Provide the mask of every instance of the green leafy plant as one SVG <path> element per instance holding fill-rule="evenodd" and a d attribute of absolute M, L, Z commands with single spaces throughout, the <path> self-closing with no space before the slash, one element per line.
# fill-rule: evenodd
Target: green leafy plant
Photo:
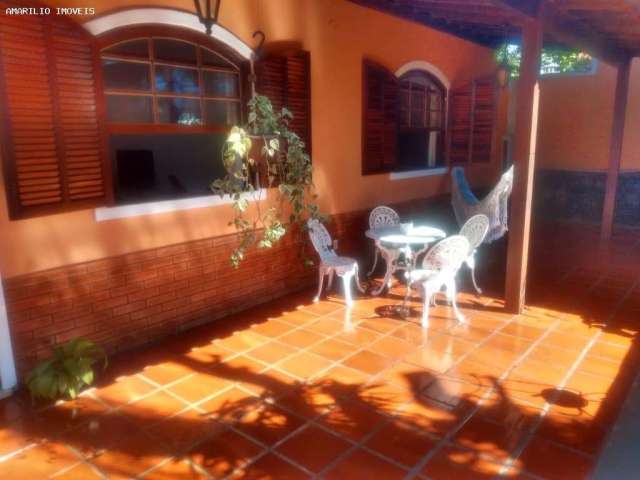
<path fill-rule="evenodd" d="M 287 231 L 297 225 L 303 227 L 307 218 L 323 218 L 315 202 L 316 196 L 313 192 L 312 165 L 303 140 L 288 127 L 293 115 L 286 107 L 277 112 L 267 96 L 255 95 L 248 104 L 248 117 L 246 125 L 232 127 L 223 148 L 223 163 L 227 173 L 224 178 L 216 180 L 210 185 L 213 191 L 221 196 L 230 195 L 233 201 L 234 219 L 229 224 L 234 226 L 240 237 L 239 245 L 232 254 L 231 261 L 235 268 L 239 266 L 249 248 L 254 245 L 258 248 L 270 248 L 280 241 Z M 264 188 L 276 188 L 277 199 L 263 208 L 261 202 Z M 256 199 L 255 208 L 251 211 L 248 196 Z"/>
<path fill-rule="evenodd" d="M 103 350 L 88 339 L 76 338 L 61 346 L 55 347 L 51 358 L 40 363 L 30 372 L 27 378 L 27 384 L 33 400 L 40 398 L 54 400 L 60 398 L 75 398 L 84 387 L 92 384 L 95 376 L 93 366 L 98 362 L 103 361 L 103 368 L 107 367 L 107 358 Z"/>
<path fill-rule="evenodd" d="M 561 47 L 544 47 L 541 52 L 541 57 L 540 74 L 563 73 L 587 73 L 593 70 L 593 59 L 590 55 L 578 50 Z M 512 78 L 518 78 L 520 69 L 521 57 L 521 46 L 514 44 L 504 43 L 495 50 L 495 57 L 497 62 L 508 66 Z"/>

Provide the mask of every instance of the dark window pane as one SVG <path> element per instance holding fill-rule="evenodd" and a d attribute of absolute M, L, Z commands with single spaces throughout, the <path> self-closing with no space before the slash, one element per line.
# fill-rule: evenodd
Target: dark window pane
<path fill-rule="evenodd" d="M 422 127 L 424 126 L 425 116 L 425 112 L 422 110 L 413 110 L 411 113 L 411 126 L 414 127 Z"/>
<path fill-rule="evenodd" d="M 175 123 L 185 125 L 201 125 L 200 100 L 184 98 L 160 97 L 157 99 L 158 105 L 158 117 L 160 123 Z"/>
<path fill-rule="evenodd" d="M 409 116 L 410 114 L 408 110 L 400 110 L 399 113 L 399 118 L 400 126 L 406 127 L 410 127 L 410 123 Z"/>
<path fill-rule="evenodd" d="M 432 111 L 430 114 L 430 125 L 429 123 L 430 128 L 434 128 L 438 129 L 441 128 L 441 117 L 440 112 L 436 111 Z"/>
<path fill-rule="evenodd" d="M 409 170 L 423 168 L 427 167 L 428 151 L 428 135 L 426 131 L 407 131 L 399 133 L 398 142 L 398 162 L 401 169 Z"/>
<path fill-rule="evenodd" d="M 119 55 L 140 58 L 149 58 L 148 41 L 147 39 L 139 39 L 120 43 L 103 50 L 103 53 L 108 54 Z"/>
<path fill-rule="evenodd" d="M 224 177 L 225 171 L 222 160 L 222 150 L 226 137 L 224 133 L 180 133 L 176 134 L 148 134 L 144 135 L 134 134 L 113 134 L 110 138 L 110 152 L 116 166 L 114 178 L 116 203 L 122 204 L 190 197 L 205 195 L 211 195 L 210 184 L 215 179 Z"/>
<path fill-rule="evenodd" d="M 116 60 L 102 59 L 103 76 L 106 89 L 120 89 L 140 91 L 150 91 L 150 85 L 149 64 Z"/>
<path fill-rule="evenodd" d="M 152 150 L 140 149 L 119 149 L 115 151 L 116 165 L 116 184 L 118 197 L 127 197 L 137 195 L 142 196 L 146 193 L 152 193 L 156 182 L 155 173 L 154 156 Z"/>
<path fill-rule="evenodd" d="M 149 96 L 117 95 L 107 95 L 106 98 L 108 121 L 112 123 L 153 123 L 151 97 Z"/>
<path fill-rule="evenodd" d="M 223 72 L 203 71 L 205 96 L 226 97 L 236 98 L 239 96 L 238 77 L 236 74 Z"/>
<path fill-rule="evenodd" d="M 198 75 L 198 71 L 193 69 L 156 65 L 155 70 L 155 84 L 157 92 L 169 92 L 189 94 L 199 94 Z"/>
<path fill-rule="evenodd" d="M 441 106 L 441 97 L 437 94 L 432 93 L 430 96 L 430 104 L 431 102 L 430 109 L 433 110 L 440 110 Z"/>
<path fill-rule="evenodd" d="M 217 67 L 234 68 L 232 64 L 225 59 L 219 55 L 205 48 L 201 48 L 202 56 L 202 62 L 204 65 Z"/>
<path fill-rule="evenodd" d="M 214 100 L 205 101 L 205 116 L 207 124 L 220 124 L 231 125 L 239 123 L 240 111 L 240 106 L 239 102 L 220 101 Z"/>
<path fill-rule="evenodd" d="M 416 110 L 425 108 L 425 95 L 423 90 L 413 90 L 412 92 L 411 105 L 412 109 Z"/>
<path fill-rule="evenodd" d="M 402 88 L 400 91 L 400 97 L 399 95 L 400 104 L 400 108 L 403 109 L 407 109 L 409 105 L 410 95 L 410 90 L 407 88 Z"/>
<path fill-rule="evenodd" d="M 156 60 L 161 60 L 191 64 L 195 65 L 197 63 L 196 50 L 195 45 L 177 40 L 167 39 L 154 39 L 154 54 Z"/>

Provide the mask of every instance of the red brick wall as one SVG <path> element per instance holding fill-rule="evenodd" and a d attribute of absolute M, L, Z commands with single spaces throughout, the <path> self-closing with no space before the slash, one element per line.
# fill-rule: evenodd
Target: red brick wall
<path fill-rule="evenodd" d="M 22 375 L 39 360 L 48 356 L 52 347 L 77 336 L 88 337 L 102 346 L 110 353 L 132 348 L 316 284 L 316 270 L 305 268 L 299 254 L 301 245 L 294 235 L 289 235 L 273 249 L 251 251 L 238 270 L 231 268 L 229 257 L 237 242 L 236 236 L 231 235 L 171 246 L 78 264 L 3 280 L 18 372 Z M 339 252 L 361 258 L 368 252 L 363 234 L 367 227 L 368 210 L 334 216 L 329 228 L 339 241 Z M 414 201 L 394 206 L 404 216 L 420 216 L 430 211 L 425 201 Z"/>
<path fill-rule="evenodd" d="M 232 268 L 228 259 L 237 241 L 233 235 L 177 245 L 79 264 L 4 280 L 7 308 L 18 370 L 22 375 L 38 360 L 49 355 L 52 347 L 77 336 L 85 336 L 100 344 L 110 353 L 137 346 L 285 294 L 309 286 L 315 277 L 313 270 L 304 268 L 298 255 L 299 247 L 291 235 L 273 249 L 251 252 L 238 270 Z"/>

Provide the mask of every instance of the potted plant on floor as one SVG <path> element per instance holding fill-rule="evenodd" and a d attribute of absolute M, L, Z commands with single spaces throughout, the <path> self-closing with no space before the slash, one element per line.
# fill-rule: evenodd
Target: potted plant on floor
<path fill-rule="evenodd" d="M 28 375 L 26 382 L 33 400 L 40 399 L 56 400 L 62 398 L 76 398 L 83 388 L 92 384 L 95 378 L 94 365 L 99 362 L 103 362 L 103 368 L 107 367 L 107 358 L 103 350 L 88 339 L 82 338 L 76 338 L 54 349 L 52 357 L 38 364 Z"/>

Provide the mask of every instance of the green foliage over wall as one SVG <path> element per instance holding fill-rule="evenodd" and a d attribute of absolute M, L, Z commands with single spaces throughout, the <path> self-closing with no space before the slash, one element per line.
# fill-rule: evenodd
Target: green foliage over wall
<path fill-rule="evenodd" d="M 572 73 L 579 74 L 590 73 L 593 69 L 594 58 L 585 53 L 575 50 L 557 47 L 543 47 L 541 57 L 541 67 L 540 72 L 542 75 L 549 74 L 568 74 Z M 509 44 L 505 43 L 496 50 L 496 60 L 500 63 L 505 63 L 508 65 L 512 78 L 518 78 L 521 59 L 521 49 L 519 45 Z"/>

